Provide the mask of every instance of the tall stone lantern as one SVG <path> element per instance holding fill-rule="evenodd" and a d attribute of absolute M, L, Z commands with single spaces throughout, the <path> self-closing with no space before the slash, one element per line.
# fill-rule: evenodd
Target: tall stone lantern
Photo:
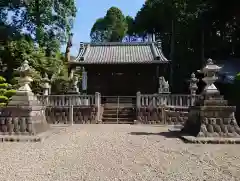
<path fill-rule="evenodd" d="M 42 78 L 43 86 L 43 95 L 49 95 L 50 93 L 50 89 L 51 87 L 50 82 L 51 82 L 48 77 L 48 75 L 46 72 L 43 79 Z"/>
<path fill-rule="evenodd" d="M 229 106 L 227 100 L 224 100 L 223 96 L 221 96 L 219 91 L 214 84 L 217 79 L 216 73 L 222 68 L 216 65 L 215 65 L 211 59 L 208 59 L 206 66 L 199 71 L 199 72 L 204 74 L 203 82 L 207 83 L 202 93 L 202 99 L 198 100 L 194 106 L 190 107 L 188 118 L 181 132 L 187 133 L 190 137 L 186 136 L 185 139 L 191 142 L 202 140 L 209 141 L 208 137 L 214 137 L 213 141 L 219 142 L 223 140 L 231 140 L 228 138 L 233 138 L 235 137 L 240 138 L 240 129 L 235 118 L 234 114 L 236 110 L 236 106 Z"/>
<path fill-rule="evenodd" d="M 49 126 L 46 120 L 45 113 L 45 107 L 39 102 L 37 98 L 32 91 L 29 84 L 34 80 L 31 77 L 31 68 L 28 63 L 28 61 L 24 61 L 23 64 L 16 70 L 20 73 L 20 77 L 19 82 L 20 88 L 16 92 L 16 93 L 6 107 L 1 110 L 0 121 L 1 119 L 0 130 L 0 135 L 9 135 L 9 137 L 5 136 L 4 139 L 15 139 L 19 141 L 20 139 L 27 140 L 39 140 L 37 135 L 48 130 Z"/>

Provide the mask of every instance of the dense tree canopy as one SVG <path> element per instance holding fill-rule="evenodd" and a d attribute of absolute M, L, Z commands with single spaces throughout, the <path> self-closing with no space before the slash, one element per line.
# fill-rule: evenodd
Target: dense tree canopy
<path fill-rule="evenodd" d="M 76 14 L 75 0 L 69 0 L 65 1 L 59 0 L 42 0 L 20 1 L 9 1 L 5 0 L 0 3 L 0 59 L 0 74 L 5 77 L 8 82 L 15 82 L 14 80 L 16 76 L 14 71 L 24 60 L 28 60 L 33 68 L 35 81 L 33 89 L 37 92 L 40 91 L 39 86 L 41 86 L 40 81 L 42 76 L 47 72 L 53 84 L 57 81 L 61 80 L 65 77 L 67 72 L 66 67 L 64 64 L 64 57 L 60 52 L 60 45 L 64 43 L 72 27 L 72 21 Z"/>
<path fill-rule="evenodd" d="M 125 18 L 120 9 L 119 9 L 115 7 L 111 7 L 107 12 L 105 16 L 105 17 L 97 19 L 92 28 L 90 34 L 92 43 L 93 42 L 117 42 L 122 41 L 123 38 L 126 34 L 128 29 L 127 22 Z"/>
<path fill-rule="evenodd" d="M 239 37 L 239 23 L 240 17 L 236 7 L 239 7 L 239 2 L 231 0 L 227 2 L 225 1 L 209 0 L 205 1 L 201 0 L 174 0 L 170 1 L 166 0 L 147 0 L 143 6 L 136 15 L 134 23 L 134 28 L 135 33 L 143 37 L 150 33 L 154 33 L 159 38 L 163 41 L 164 54 L 173 61 L 172 65 L 174 74 L 173 79 L 173 84 L 178 90 L 191 72 L 199 69 L 205 59 L 210 57 L 218 61 L 226 59 L 230 57 L 239 57 L 239 44 L 240 46 Z"/>

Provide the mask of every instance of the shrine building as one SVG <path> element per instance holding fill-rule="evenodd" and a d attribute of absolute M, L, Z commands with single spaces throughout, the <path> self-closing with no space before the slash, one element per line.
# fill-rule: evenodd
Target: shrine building
<path fill-rule="evenodd" d="M 97 43 L 80 43 L 79 53 L 76 58 L 69 59 L 69 72 L 74 73 L 74 71 L 81 69 L 84 70 L 83 87 L 88 95 L 97 92 L 104 96 L 133 96 L 139 91 L 145 94 L 152 94 L 158 92 L 159 84 L 159 77 L 164 76 L 168 81 L 170 73 L 170 61 L 163 54 L 160 40 L 157 42 L 135 42 L 127 43 L 119 42 Z"/>

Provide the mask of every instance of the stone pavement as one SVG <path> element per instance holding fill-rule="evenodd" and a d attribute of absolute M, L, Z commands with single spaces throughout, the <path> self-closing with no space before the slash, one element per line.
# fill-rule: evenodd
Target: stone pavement
<path fill-rule="evenodd" d="M 1 171 L 0 178 L 1 181 L 93 181 L 111 181 L 115 180 L 132 181 L 182 181 L 209 180 L 207 181 L 234 180 L 240 179 L 240 158 L 239 145 L 217 145 L 195 144 L 186 144 L 167 131 L 168 128 L 155 125 L 75 125 L 68 127 L 53 128 L 58 130 L 42 142 L 30 143 L 21 142 L 17 143 L 6 142 L 0 143 L 0 152 L 2 153 L 0 159 L 1 164 L 0 167 Z"/>

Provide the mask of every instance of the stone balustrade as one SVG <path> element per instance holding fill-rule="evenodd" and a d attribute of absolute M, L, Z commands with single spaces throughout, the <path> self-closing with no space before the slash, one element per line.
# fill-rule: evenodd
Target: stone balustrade
<path fill-rule="evenodd" d="M 138 123 L 145 124 L 158 124 L 179 125 L 183 125 L 187 119 L 189 108 L 189 107 L 194 105 L 195 101 L 199 99 L 201 95 L 189 95 L 167 94 L 151 94 L 153 95 L 140 94 L 138 91 L 137 96 L 137 119 Z"/>
<path fill-rule="evenodd" d="M 96 97 L 93 95 L 40 95 L 42 96 L 38 96 L 38 100 L 44 105 L 47 106 L 56 107 L 69 106 L 73 105 L 74 106 L 88 106 L 95 105 L 96 103 Z"/>
<path fill-rule="evenodd" d="M 171 107 L 188 108 L 189 106 L 193 106 L 196 100 L 200 98 L 200 95 L 187 95 L 169 94 L 154 94 L 150 95 L 144 94 L 140 94 L 139 97 L 139 102 L 137 106 L 140 107 L 155 107 L 164 106 Z"/>
<path fill-rule="evenodd" d="M 97 107 L 93 106 L 86 107 L 80 106 L 82 107 L 76 106 L 68 106 L 63 107 L 47 107 L 45 113 L 46 111 L 46 118 L 48 123 L 53 124 L 71 124 L 71 120 L 73 124 L 93 124 L 97 123 L 98 119 L 97 118 L 97 114 L 98 110 Z"/>

